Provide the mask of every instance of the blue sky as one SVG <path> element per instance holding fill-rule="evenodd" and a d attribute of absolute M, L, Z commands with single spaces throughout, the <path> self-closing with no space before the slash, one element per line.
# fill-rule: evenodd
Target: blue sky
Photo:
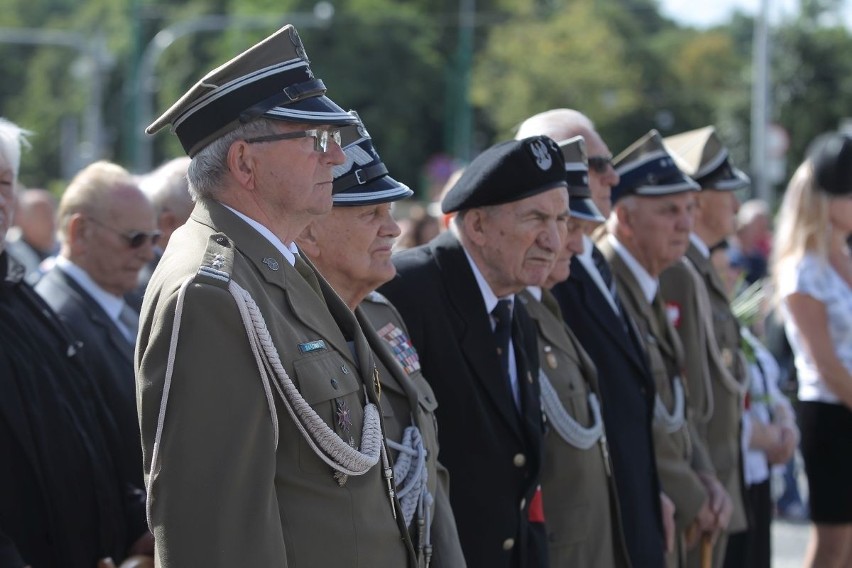
<path fill-rule="evenodd" d="M 731 13 L 736 9 L 752 15 L 757 12 L 761 4 L 761 0 L 715 0 L 711 1 L 693 0 L 659 0 L 659 4 L 663 13 L 685 24 L 701 27 L 707 27 L 727 21 Z M 797 12 L 799 0 L 769 0 L 769 13 L 771 21 L 776 21 L 781 18 L 788 17 Z M 843 18 L 847 26 L 852 28 L 852 1 L 845 0 Z"/>

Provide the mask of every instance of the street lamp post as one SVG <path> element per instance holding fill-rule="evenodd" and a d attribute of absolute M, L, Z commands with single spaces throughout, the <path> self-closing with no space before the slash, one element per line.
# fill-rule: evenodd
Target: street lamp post
<path fill-rule="evenodd" d="M 753 63 L 753 77 L 751 115 L 751 173 L 754 196 L 772 205 L 774 201 L 768 177 L 767 152 L 768 106 L 769 63 L 768 0 L 761 0 L 759 11 L 755 18 L 754 28 Z"/>

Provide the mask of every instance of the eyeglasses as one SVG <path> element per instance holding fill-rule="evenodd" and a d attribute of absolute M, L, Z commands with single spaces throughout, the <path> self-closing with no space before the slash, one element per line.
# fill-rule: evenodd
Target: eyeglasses
<path fill-rule="evenodd" d="M 261 143 L 300 138 L 310 137 L 314 138 L 314 147 L 315 151 L 324 153 L 327 151 L 329 139 L 332 139 L 336 144 L 341 145 L 341 134 L 339 129 L 328 130 L 311 129 L 307 130 L 269 135 L 243 139 L 248 144 Z"/>
<path fill-rule="evenodd" d="M 151 245 L 155 246 L 161 236 L 161 231 L 146 232 L 142 231 L 133 231 L 128 233 L 124 233 L 105 224 L 92 217 L 86 217 L 95 224 L 104 228 L 118 235 L 123 238 L 131 249 L 136 249 L 141 247 L 150 239 Z"/>
<path fill-rule="evenodd" d="M 597 173 L 602 174 L 607 172 L 609 167 L 612 165 L 612 155 L 602 155 L 598 156 L 589 156 L 587 159 L 589 168 Z"/>

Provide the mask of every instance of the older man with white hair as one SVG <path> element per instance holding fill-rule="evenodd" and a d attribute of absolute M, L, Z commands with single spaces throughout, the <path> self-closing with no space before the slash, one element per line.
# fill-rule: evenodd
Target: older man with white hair
<path fill-rule="evenodd" d="M 600 226 L 601 220 L 587 219 L 579 222 L 584 226 L 583 250 L 571 259 L 569 278 L 554 285 L 551 291 L 559 304 L 563 317 L 593 361 L 598 371 L 599 385 L 619 504 L 624 519 L 632 520 L 623 524 L 624 535 L 630 559 L 634 566 L 662 566 L 664 549 L 670 544 L 674 529 L 671 503 L 660 491 L 651 430 L 654 394 L 654 382 L 647 364 L 640 338 L 633 333 L 634 325 L 629 314 L 622 310 L 618 292 L 612 284 L 611 270 L 589 235 Z M 579 136 L 583 137 L 588 155 L 588 184 L 593 202 L 605 218 L 611 212 L 611 188 L 619 183 L 619 176 L 611 164 L 612 154 L 589 118 L 576 110 L 560 108 L 546 111 L 528 118 L 520 126 L 517 137 L 543 133 L 560 142 Z"/>

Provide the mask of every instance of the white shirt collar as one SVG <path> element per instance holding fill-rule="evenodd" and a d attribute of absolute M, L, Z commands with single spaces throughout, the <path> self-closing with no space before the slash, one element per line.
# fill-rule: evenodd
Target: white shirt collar
<path fill-rule="evenodd" d="M 510 309 L 513 309 L 514 297 L 514 293 L 502 298 L 498 298 L 494 293 L 479 269 L 475 262 L 462 243 L 462 248 L 472 270 L 486 307 L 489 316 L 500 299 L 506 299 L 510 301 Z M 455 224 L 451 222 L 450 229 L 454 236 L 461 242 L 461 240 L 458 229 Z"/>
<path fill-rule="evenodd" d="M 709 248 L 697 234 L 692 231 L 689 236 L 691 242 L 699 251 L 705 258 L 710 258 L 710 252 Z"/>
<path fill-rule="evenodd" d="M 114 322 L 119 322 L 119 316 L 125 303 L 123 298 L 112 294 L 100 287 L 89 275 L 84 269 L 74 263 L 69 259 L 60 255 L 56 257 L 55 264 L 81 287 L 85 292 L 89 294 Z"/>
<path fill-rule="evenodd" d="M 536 300 L 541 301 L 542 297 L 542 291 L 541 287 L 537 286 L 528 286 L 527 290 Z"/>
<path fill-rule="evenodd" d="M 298 254 L 298 249 L 294 242 L 285 244 L 265 226 L 251 218 L 227 205 L 221 204 L 242 219 L 268 240 L 278 250 L 291 266 L 295 266 L 295 255 Z"/>
<path fill-rule="evenodd" d="M 585 234 L 582 236 L 583 242 L 583 251 L 577 255 L 584 265 L 594 265 L 592 255 L 594 244 L 590 237 Z"/>
<path fill-rule="evenodd" d="M 657 291 L 659 284 L 658 280 L 650 275 L 647 271 L 635 258 L 626 247 L 621 244 L 614 235 L 610 234 L 607 238 L 618 255 L 620 256 L 636 279 L 643 294 L 649 303 L 652 303 Z"/>

